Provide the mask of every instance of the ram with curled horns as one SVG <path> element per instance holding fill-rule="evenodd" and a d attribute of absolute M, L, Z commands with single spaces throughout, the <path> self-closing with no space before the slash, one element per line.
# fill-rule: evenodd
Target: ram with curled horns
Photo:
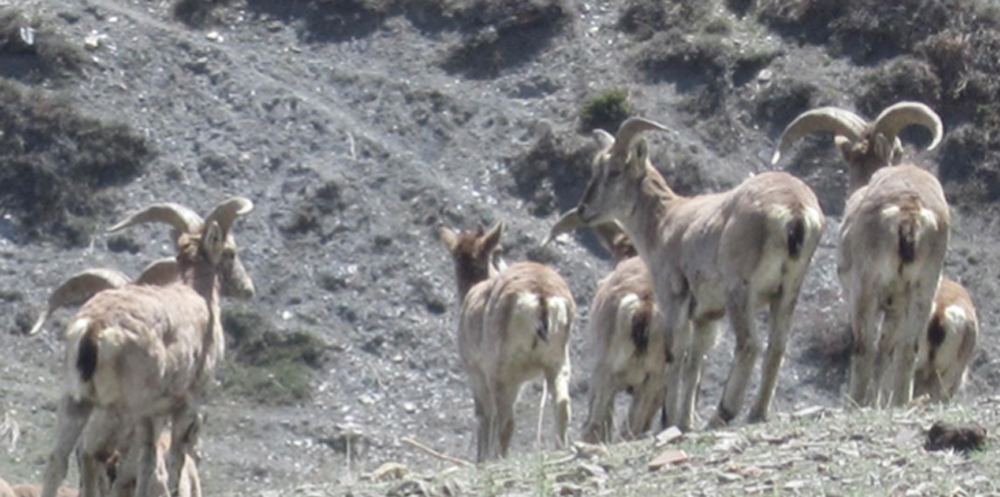
<path fill-rule="evenodd" d="M 95 407 L 122 413 L 135 424 L 138 458 L 136 496 L 150 496 L 156 463 L 156 429 L 165 418 L 170 420 L 172 432 L 168 461 L 168 488 L 177 490 L 185 456 L 194 456 L 195 436 L 199 422 L 198 408 L 212 379 L 215 367 L 222 359 L 225 347 L 220 317 L 218 289 L 222 269 L 239 263 L 234 251 L 227 251 L 234 221 L 252 211 L 253 205 L 248 199 L 236 197 L 221 203 L 202 221 L 166 204 L 158 204 L 137 212 L 110 230 L 115 231 L 140 223 L 163 222 L 175 228 L 179 281 L 163 286 L 130 284 L 98 293 L 85 304 L 67 328 L 64 370 L 64 390 L 60 400 L 55 447 L 49 457 L 45 475 L 43 497 L 54 497 L 58 486 L 66 476 L 69 457 Z"/>
<path fill-rule="evenodd" d="M 831 132 L 848 166 L 850 194 L 846 203 L 838 244 L 838 273 L 850 313 L 853 344 L 848 393 L 853 403 L 864 406 L 885 403 L 904 405 L 911 401 L 919 335 L 927 329 L 949 241 L 950 213 L 941 185 L 935 176 L 911 163 L 903 163 L 903 149 L 897 135 L 905 128 L 914 125 L 927 128 L 933 136 L 927 150 L 934 149 L 941 141 L 943 129 L 939 116 L 926 105 L 916 102 L 901 102 L 884 109 L 872 123 L 852 112 L 834 107 L 824 107 L 808 111 L 799 116 L 784 130 L 772 160 L 775 164 L 791 144 L 805 135 L 816 132 Z"/>

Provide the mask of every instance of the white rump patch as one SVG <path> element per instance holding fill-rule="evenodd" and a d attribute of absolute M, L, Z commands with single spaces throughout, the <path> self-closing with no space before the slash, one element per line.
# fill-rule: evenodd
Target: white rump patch
<path fill-rule="evenodd" d="M 803 218 L 810 231 L 819 231 L 823 225 L 823 215 L 819 210 L 810 208 L 803 209 Z"/>
<path fill-rule="evenodd" d="M 776 220 L 781 224 L 784 224 L 792 220 L 792 211 L 787 206 L 779 204 L 772 204 L 767 206 L 767 212 L 768 216 Z"/>
<path fill-rule="evenodd" d="M 920 211 L 920 217 L 924 225 L 936 231 L 938 224 L 936 216 L 931 210 L 922 208 Z"/>
<path fill-rule="evenodd" d="M 955 333 L 964 326 L 967 320 L 966 314 L 960 306 L 954 305 L 944 308 L 944 319 L 949 333 Z"/>
<path fill-rule="evenodd" d="M 564 329 L 571 321 L 571 316 L 568 315 L 569 303 L 567 299 L 560 297 L 549 297 L 547 300 L 549 304 L 549 313 L 550 319 L 556 318 L 549 323 L 555 323 L 560 329 Z M 550 327 L 550 332 L 552 331 Z"/>
<path fill-rule="evenodd" d="M 900 209 L 897 205 L 891 205 L 884 208 L 881 212 L 882 217 L 887 220 L 895 218 L 899 215 Z"/>
<path fill-rule="evenodd" d="M 938 226 L 937 218 L 933 211 L 922 207 L 919 212 L 919 217 L 924 228 L 929 228 L 933 230 L 936 230 Z M 900 207 L 896 205 L 891 205 L 886 207 L 881 211 L 881 215 L 884 220 L 892 220 L 898 217 L 900 213 Z"/>
<path fill-rule="evenodd" d="M 80 335 L 82 335 L 88 328 L 91 320 L 87 318 L 81 318 L 73 321 L 67 329 L 65 338 L 72 340 L 78 340 Z"/>

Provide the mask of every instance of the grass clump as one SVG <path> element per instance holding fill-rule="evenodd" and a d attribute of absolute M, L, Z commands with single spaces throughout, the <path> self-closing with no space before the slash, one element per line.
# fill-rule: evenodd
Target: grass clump
<path fill-rule="evenodd" d="M 69 99 L 38 91 L 31 91 L 14 82 L 0 79 L 0 210 L 12 213 L 21 242 L 40 239 L 53 239 L 69 246 L 79 246 L 87 243 L 96 223 L 95 216 L 108 210 L 110 205 L 108 187 L 124 184 L 143 173 L 155 154 L 153 146 L 124 123 L 106 121 L 82 116 Z"/>
<path fill-rule="evenodd" d="M 602 129 L 613 134 L 624 120 L 632 115 L 632 105 L 630 104 L 627 91 L 619 89 L 612 89 L 604 92 L 588 101 L 580 111 L 580 132 L 589 132 L 595 129 Z"/>
<path fill-rule="evenodd" d="M 223 310 L 223 326 L 229 339 L 227 359 L 220 371 L 222 388 L 232 395 L 248 399 L 253 403 L 269 405 L 293 405 L 308 401 L 312 398 L 312 381 L 315 370 L 321 369 L 326 359 L 327 345 L 308 331 L 287 332 L 278 330 L 263 316 L 244 307 Z"/>

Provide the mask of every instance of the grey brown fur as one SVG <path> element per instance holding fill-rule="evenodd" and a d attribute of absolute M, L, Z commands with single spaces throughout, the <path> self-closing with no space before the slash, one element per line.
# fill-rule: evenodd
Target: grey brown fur
<path fill-rule="evenodd" d="M 930 321 L 926 332 L 919 337 L 918 343 L 917 362 L 914 379 L 914 397 L 928 395 L 931 400 L 937 402 L 947 402 L 953 399 L 962 386 L 969 366 L 972 360 L 978 337 L 978 320 L 975 306 L 971 297 L 965 288 L 957 282 L 942 277 L 935 299 Z"/>
<path fill-rule="evenodd" d="M 557 440 L 560 446 L 566 444 L 570 410 L 568 384 L 571 370 L 568 346 L 575 310 L 575 303 L 566 283 L 552 268 L 532 262 L 519 262 L 501 271 L 493 261 L 504 225 L 500 223 L 486 233 L 456 233 L 443 225 L 439 230 L 442 240 L 452 255 L 461 305 L 458 332 L 459 353 L 473 391 L 478 428 L 477 435 L 477 462 L 506 456 L 514 428 L 514 406 L 523 383 L 541 375 L 545 377 L 553 405 Z"/>
<path fill-rule="evenodd" d="M 618 220 L 652 273 L 656 298 L 672 343 L 666 406 L 668 422 L 689 430 L 693 424 L 695 400 L 705 353 L 715 344 L 716 321 L 727 314 L 736 336 L 735 358 L 718 408 L 708 426 L 724 426 L 740 412 L 749 378 L 762 347 L 756 328 L 755 313 L 761 306 L 768 305 L 770 330 L 759 392 L 749 417 L 753 422 L 766 419 L 787 342 L 791 319 L 806 270 L 826 222 L 813 191 L 800 180 L 784 173 L 763 173 L 726 192 L 692 197 L 677 195 L 649 161 L 648 143 L 637 134 L 648 129 L 665 129 L 661 124 L 634 117 L 624 122 L 615 137 L 601 130 L 595 134 L 602 146 L 594 161 L 594 174 L 576 211 L 586 225 Z M 789 233 L 800 233 L 801 239 L 789 240 Z"/>
<path fill-rule="evenodd" d="M 163 420 L 170 419 L 173 442 L 169 450 L 168 489 L 178 488 L 185 455 L 192 455 L 196 439 L 187 435 L 198 422 L 197 408 L 224 352 L 224 342 L 219 316 L 218 297 L 219 273 L 228 263 L 225 250 L 233 222 L 253 208 L 248 199 L 236 198 L 222 203 L 201 223 L 191 223 L 163 211 L 157 206 L 143 210 L 111 229 L 116 230 L 141 222 L 163 221 L 171 224 L 181 233 L 176 236 L 179 281 L 165 286 L 130 285 L 100 292 L 87 302 L 74 318 L 67 330 L 63 397 L 60 402 L 56 447 L 51 454 L 45 472 L 43 497 L 53 497 L 60 482 L 65 478 L 69 457 L 94 408 L 111 409 L 125 414 L 135 428 L 139 462 L 135 495 L 142 497 L 153 495 L 152 485 L 156 462 L 157 424 Z"/>
<path fill-rule="evenodd" d="M 611 273 L 599 281 L 590 310 L 587 335 L 592 342 L 592 354 L 595 360 L 595 366 L 589 381 L 587 418 L 583 426 L 582 440 L 590 443 L 611 442 L 613 438 L 613 422 L 614 400 L 618 393 L 624 391 L 630 392 L 632 399 L 627 418 L 621 429 L 622 438 L 631 439 L 649 430 L 656 411 L 662 407 L 666 390 L 666 367 L 669 341 L 656 305 L 651 276 L 631 242 L 615 223 L 606 223 L 593 227 L 602 245 L 611 252 L 615 265 Z M 545 243 L 564 233 L 583 225 L 574 209 L 564 214 L 550 232 Z"/>

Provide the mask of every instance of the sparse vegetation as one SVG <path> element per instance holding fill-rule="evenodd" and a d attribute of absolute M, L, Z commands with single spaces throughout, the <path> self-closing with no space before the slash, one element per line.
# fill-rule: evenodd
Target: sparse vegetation
<path fill-rule="evenodd" d="M 94 228 L 96 214 L 111 207 L 109 186 L 121 185 L 141 174 L 155 155 L 152 145 L 124 123 L 111 122 L 82 116 L 68 98 L 41 91 L 27 89 L 15 83 L 0 78 L 0 208 L 13 213 L 23 240 L 54 239 L 66 245 L 79 245 L 87 243 Z"/>
<path fill-rule="evenodd" d="M 223 389 L 230 395 L 246 398 L 257 404 L 278 405 L 291 405 L 308 401 L 311 397 L 314 371 L 321 368 L 326 359 L 327 346 L 313 334 L 305 331 L 286 332 L 277 330 L 264 316 L 242 307 L 223 310 L 223 326 L 231 343 L 227 344 L 227 357 L 219 375 Z"/>
<path fill-rule="evenodd" d="M 630 497 L 664 494 L 736 496 L 753 495 L 874 495 L 911 493 L 915 495 L 992 495 L 997 492 L 1000 469 L 992 463 L 996 440 L 991 428 L 1000 423 L 1000 400 L 979 399 L 973 412 L 963 407 L 945 407 L 917 404 L 906 410 L 841 409 L 806 406 L 794 413 L 782 414 L 769 423 L 744 426 L 731 430 L 688 433 L 668 445 L 655 444 L 649 440 L 598 446 L 579 444 L 569 450 L 518 455 L 490 464 L 427 475 L 410 475 L 405 482 L 330 485 L 324 489 L 330 494 L 350 493 L 394 495 L 393 488 L 424 488 L 433 495 L 449 495 L 447 489 L 457 487 L 472 495 L 611 495 Z M 923 448 L 935 421 L 961 425 L 973 423 L 987 427 L 988 442 L 981 450 L 964 455 L 953 451 L 935 452 Z M 674 451 L 677 461 L 652 471 L 648 464 L 664 451 Z"/>

